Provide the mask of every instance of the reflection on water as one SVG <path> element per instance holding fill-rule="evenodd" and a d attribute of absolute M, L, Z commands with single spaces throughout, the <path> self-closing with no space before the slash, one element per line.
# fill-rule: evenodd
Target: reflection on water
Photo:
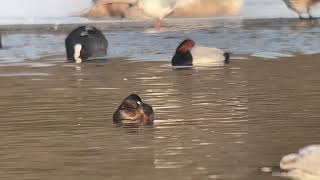
<path fill-rule="evenodd" d="M 316 143 L 319 136 L 318 130 L 319 112 L 319 68 L 318 58 L 298 57 L 294 59 L 277 61 L 263 61 L 254 59 L 242 60 L 235 60 L 229 65 L 204 69 L 174 70 L 165 62 L 138 62 L 119 60 L 112 60 L 100 63 L 87 63 L 79 65 L 70 64 L 59 61 L 40 60 L 51 65 L 38 67 L 26 66 L 0 66 L 0 135 L 1 139 L 0 168 L 0 177 L 4 179 L 106 179 L 212 179 L 261 180 L 280 179 L 259 173 L 259 167 L 277 165 L 282 156 L 307 144 Z M 137 93 L 148 103 L 153 105 L 155 113 L 155 124 L 153 128 L 136 129 L 118 128 L 112 124 L 112 114 L 120 101 L 130 93 Z"/>

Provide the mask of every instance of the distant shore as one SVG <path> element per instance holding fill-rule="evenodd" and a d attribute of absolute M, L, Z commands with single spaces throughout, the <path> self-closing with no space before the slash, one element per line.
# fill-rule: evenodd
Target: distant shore
<path fill-rule="evenodd" d="M 320 26 L 319 20 L 302 20 L 295 18 L 285 18 L 267 19 L 269 18 L 261 19 L 240 19 L 236 17 L 232 18 L 212 17 L 208 17 L 206 18 L 169 18 L 164 20 L 163 27 L 166 28 L 188 28 L 193 27 L 197 28 L 214 27 L 222 27 L 226 26 L 234 28 L 239 27 L 248 27 L 260 29 L 261 28 L 289 27 L 295 27 L 308 26 L 312 27 L 316 26 Z M 7 24 L 0 25 L 0 33 L 15 33 L 19 32 L 32 33 L 64 33 L 69 32 L 73 29 L 79 26 L 84 25 L 91 25 L 96 27 L 104 31 L 138 31 L 154 27 L 153 26 L 153 20 L 139 20 L 117 19 L 109 19 L 105 20 L 100 20 L 102 21 L 94 20 L 85 22 L 65 23 L 47 23 L 25 24 L 13 24 L 5 25 Z"/>

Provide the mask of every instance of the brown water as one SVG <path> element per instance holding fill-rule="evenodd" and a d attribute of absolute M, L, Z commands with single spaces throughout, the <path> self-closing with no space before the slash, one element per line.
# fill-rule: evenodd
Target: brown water
<path fill-rule="evenodd" d="M 51 61 L 42 60 L 51 66 L 34 66 L 28 61 L 23 65 L 0 66 L 0 179 L 20 180 L 25 179 L 63 179 L 68 180 L 107 179 L 118 180 L 122 179 L 157 180 L 169 179 L 194 180 L 212 179 L 257 180 L 275 180 L 280 179 L 269 174 L 262 174 L 259 169 L 264 166 L 276 166 L 283 155 L 292 152 L 305 145 L 319 142 L 320 108 L 320 71 L 319 56 L 299 56 L 295 58 L 265 61 L 252 58 L 233 61 L 230 65 L 192 70 L 174 70 L 165 62 L 138 62 L 122 60 L 114 60 L 98 63 L 87 63 L 79 65 L 63 63 L 64 60 Z M 112 123 L 112 114 L 122 99 L 131 93 L 137 93 L 148 103 L 154 106 L 156 120 L 153 128 L 129 129 L 115 127 Z"/>

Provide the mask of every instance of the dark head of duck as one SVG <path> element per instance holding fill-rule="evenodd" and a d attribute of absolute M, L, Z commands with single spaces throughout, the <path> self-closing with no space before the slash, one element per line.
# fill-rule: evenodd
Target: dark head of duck
<path fill-rule="evenodd" d="M 136 94 L 132 94 L 130 95 L 124 99 L 116 111 L 114 112 L 113 117 L 113 123 L 119 125 L 127 127 L 131 127 L 148 126 L 153 125 L 154 119 L 154 114 L 153 109 L 149 104 L 142 102 L 141 98 L 137 95 Z"/>
<path fill-rule="evenodd" d="M 193 40 L 187 39 L 186 38 L 177 48 L 174 56 L 172 59 L 172 65 L 175 66 L 193 66 L 193 57 L 191 53 L 192 48 L 195 46 L 195 42 Z"/>
<path fill-rule="evenodd" d="M 107 40 L 101 31 L 94 27 L 90 26 L 82 26 L 77 28 L 70 33 L 65 40 L 65 44 L 66 48 L 67 56 L 69 62 L 73 62 L 80 63 L 87 60 L 91 58 L 104 57 L 107 55 L 108 42 Z"/>
<path fill-rule="evenodd" d="M 194 58 L 191 52 L 192 48 L 193 49 L 196 44 L 193 40 L 189 39 L 185 39 L 177 48 L 175 54 L 172 59 L 172 66 L 193 66 L 193 58 Z M 224 53 L 225 61 L 226 65 L 227 64 L 229 63 L 230 55 L 229 53 Z"/>

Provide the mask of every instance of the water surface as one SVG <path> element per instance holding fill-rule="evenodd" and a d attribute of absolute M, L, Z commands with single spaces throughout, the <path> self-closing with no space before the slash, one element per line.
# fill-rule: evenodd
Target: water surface
<path fill-rule="evenodd" d="M 299 56 L 295 58 L 270 61 L 265 61 L 254 58 L 235 60 L 227 66 L 178 71 L 171 69 L 167 62 L 138 62 L 117 59 L 99 63 L 87 63 L 79 65 L 64 63 L 64 59 L 54 61 L 46 59 L 40 61 L 51 66 L 34 66 L 33 61 L 20 65 L 0 66 L 0 134 L 1 140 L 0 167 L 0 177 L 4 179 L 99 179 L 195 179 L 276 180 L 280 178 L 260 173 L 259 167 L 277 165 L 282 155 L 292 152 L 307 144 L 316 143 L 320 137 L 318 131 L 320 113 L 318 106 L 320 102 L 319 93 L 320 85 L 318 56 L 313 57 Z M 153 105 L 156 115 L 154 128 L 136 129 L 117 128 L 112 124 L 112 114 L 122 99 L 131 93 L 138 93 L 148 103 Z"/>

